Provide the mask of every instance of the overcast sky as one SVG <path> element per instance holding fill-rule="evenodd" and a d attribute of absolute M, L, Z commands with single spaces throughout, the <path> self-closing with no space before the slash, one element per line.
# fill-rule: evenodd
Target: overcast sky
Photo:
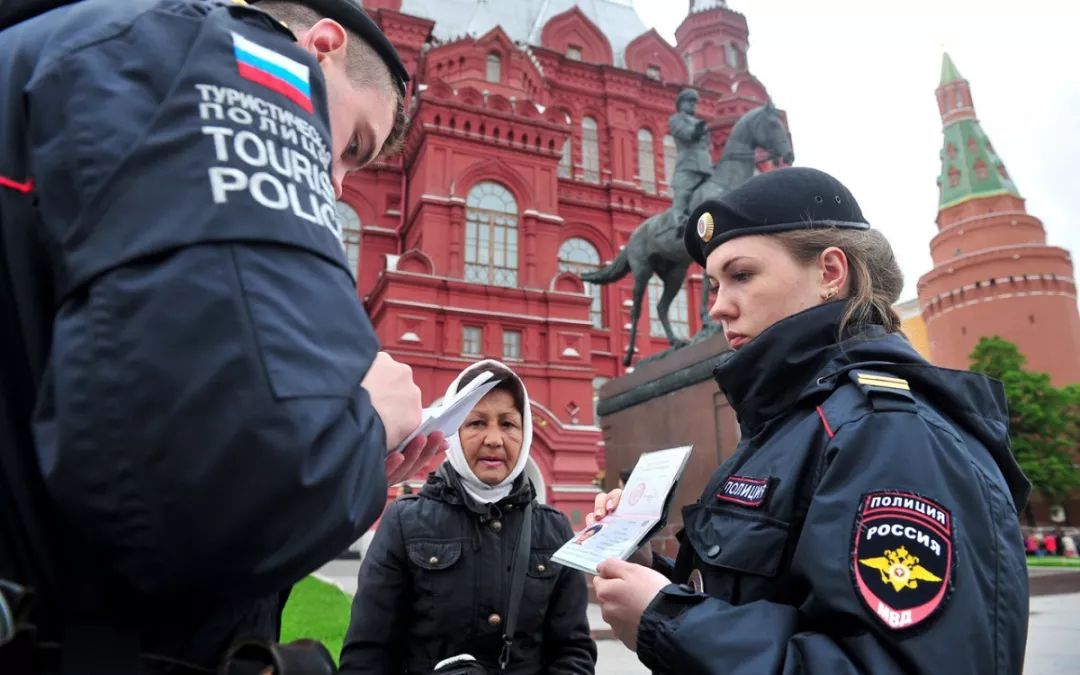
<path fill-rule="evenodd" d="M 1028 212 L 1043 221 L 1049 243 L 1080 254 L 1080 4 L 1077 0 L 898 0 L 727 0 L 730 8 L 745 14 L 750 32 L 749 66 L 779 106 L 787 111 L 797 164 L 821 168 L 836 176 L 853 191 L 869 221 L 891 240 L 905 275 L 904 299 L 914 298 L 916 279 L 931 269 L 929 242 L 936 233 L 938 154 L 942 145 L 941 123 L 934 92 L 939 82 L 943 49 L 948 51 L 962 76 L 969 81 L 978 118 L 1026 202 Z M 687 14 L 688 0 L 632 0 L 642 19 L 674 44 L 674 30 Z"/>

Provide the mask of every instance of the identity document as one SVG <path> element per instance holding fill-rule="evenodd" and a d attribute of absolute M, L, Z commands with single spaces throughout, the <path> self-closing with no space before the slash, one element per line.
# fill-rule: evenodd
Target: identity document
<path fill-rule="evenodd" d="M 429 435 L 435 432 L 441 432 L 447 437 L 458 433 L 460 427 L 477 403 L 493 388 L 500 382 L 496 379 L 492 379 L 492 373 L 488 371 L 482 373 L 472 380 L 459 391 L 438 405 L 422 410 L 422 424 L 412 432 L 395 448 L 393 452 L 401 452 L 418 435 Z"/>
<path fill-rule="evenodd" d="M 551 557 L 553 561 L 595 575 L 599 562 L 611 558 L 627 559 L 635 550 L 663 527 L 675 488 L 691 454 L 692 446 L 683 446 L 644 454 L 639 459 L 627 482 L 616 510 L 598 522 L 577 533 Z"/>

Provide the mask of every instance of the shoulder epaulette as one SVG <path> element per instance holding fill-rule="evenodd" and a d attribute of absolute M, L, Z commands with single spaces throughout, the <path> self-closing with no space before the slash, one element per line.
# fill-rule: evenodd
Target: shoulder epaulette
<path fill-rule="evenodd" d="M 875 411 L 903 411 L 914 412 L 916 408 L 915 399 L 911 392 L 908 381 L 884 372 L 853 369 L 847 373 L 851 379 L 870 401 Z"/>

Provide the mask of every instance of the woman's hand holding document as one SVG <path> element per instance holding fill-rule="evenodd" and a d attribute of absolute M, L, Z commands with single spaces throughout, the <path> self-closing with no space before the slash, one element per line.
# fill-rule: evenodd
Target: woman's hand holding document
<path fill-rule="evenodd" d="M 611 558 L 627 559 L 646 541 L 663 527 L 674 490 L 692 451 L 692 445 L 642 454 L 631 474 L 615 509 L 597 522 L 592 522 L 558 550 L 552 557 L 553 561 L 596 575 L 598 563 Z"/>

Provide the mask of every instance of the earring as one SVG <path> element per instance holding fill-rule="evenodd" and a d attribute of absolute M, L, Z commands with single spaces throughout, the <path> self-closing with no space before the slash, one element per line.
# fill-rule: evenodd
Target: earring
<path fill-rule="evenodd" d="M 833 298 L 837 293 L 837 288 L 830 288 L 823 296 L 823 300 L 829 300 Z"/>

